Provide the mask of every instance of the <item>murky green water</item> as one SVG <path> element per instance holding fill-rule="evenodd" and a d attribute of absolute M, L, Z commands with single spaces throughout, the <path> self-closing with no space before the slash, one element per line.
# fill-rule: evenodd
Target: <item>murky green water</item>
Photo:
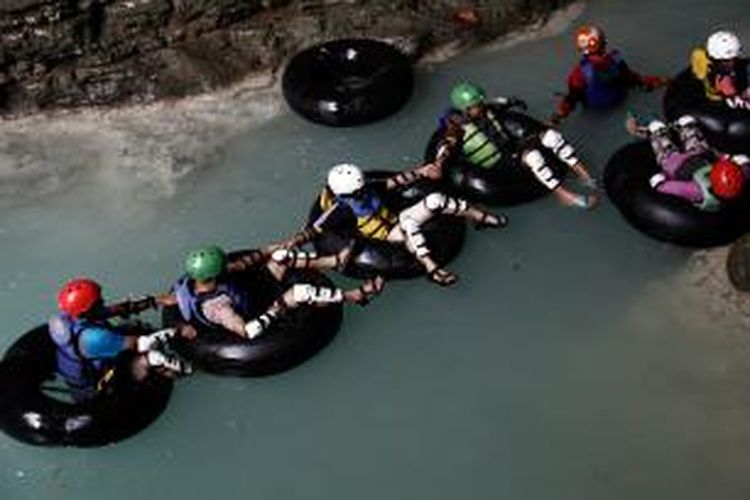
<path fill-rule="evenodd" d="M 0 499 L 178 498 L 189 499 L 441 499 L 446 498 L 537 499 L 747 499 L 750 494 L 750 402 L 745 385 L 749 374 L 742 335 L 733 324 L 705 326 L 702 310 L 669 285 L 690 254 L 646 238 L 628 227 L 610 204 L 590 214 L 560 208 L 551 200 L 509 210 L 513 222 L 505 232 L 473 234 L 453 267 L 464 279 L 455 289 L 439 289 L 422 280 L 395 283 L 366 310 L 349 309 L 337 340 L 317 357 L 292 372 L 255 381 L 199 375 L 179 385 L 165 415 L 140 435 L 110 448 L 89 450 L 32 448 L 0 435 Z M 173 198 L 142 196 L 130 174 L 98 174 L 49 199 L 6 207 L 0 215 L 0 316 L 4 321 L 0 349 L 53 312 L 55 288 L 69 276 L 85 273 L 105 282 L 108 297 L 165 288 L 176 275 L 184 252 L 199 243 L 216 241 L 234 249 L 277 238 L 299 227 L 329 164 L 349 159 L 371 168 L 415 164 L 455 81 L 463 76 L 481 82 L 492 92 L 525 96 L 535 114 L 547 116 L 573 58 L 569 32 L 502 51 L 477 51 L 442 65 L 420 69 L 414 98 L 403 112 L 384 122 L 352 130 L 324 129 L 287 114 L 228 143 L 220 162 L 182 180 Z M 635 68 L 674 73 L 685 64 L 690 47 L 717 26 L 732 26 L 750 43 L 749 3 L 739 0 L 710 5 L 696 0 L 601 1 L 590 4 L 583 18 L 601 23 Z M 621 125 L 625 108 L 611 115 L 577 114 L 563 128 L 597 173 L 615 148 L 627 140 Z M 658 107 L 658 95 L 634 95 L 628 105 L 643 114 Z"/>

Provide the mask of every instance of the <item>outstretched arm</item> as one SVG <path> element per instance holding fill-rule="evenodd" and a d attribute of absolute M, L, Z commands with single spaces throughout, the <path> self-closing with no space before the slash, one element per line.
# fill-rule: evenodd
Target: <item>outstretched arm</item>
<path fill-rule="evenodd" d="M 436 163 L 428 163 L 406 171 L 403 171 L 387 179 L 385 185 L 387 190 L 390 190 L 401 187 L 405 187 L 423 178 L 436 180 L 441 178 L 442 174 L 442 170 L 440 165 Z"/>

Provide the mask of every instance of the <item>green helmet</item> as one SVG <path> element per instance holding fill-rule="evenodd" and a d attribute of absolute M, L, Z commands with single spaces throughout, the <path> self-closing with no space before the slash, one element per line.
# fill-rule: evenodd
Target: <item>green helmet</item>
<path fill-rule="evenodd" d="M 185 261 L 185 268 L 188 275 L 195 280 L 204 281 L 216 278 L 225 271 L 226 259 L 226 254 L 222 249 L 216 246 L 207 246 L 195 250 L 189 253 Z"/>
<path fill-rule="evenodd" d="M 483 88 L 471 83 L 461 83 L 454 87 L 451 92 L 451 101 L 453 106 L 457 109 L 463 111 L 472 106 L 483 103 L 485 99 L 485 94 Z"/>

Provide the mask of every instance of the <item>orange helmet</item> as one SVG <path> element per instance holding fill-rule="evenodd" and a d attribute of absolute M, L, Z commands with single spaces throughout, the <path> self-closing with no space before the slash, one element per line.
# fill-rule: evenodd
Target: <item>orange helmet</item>
<path fill-rule="evenodd" d="M 604 33 L 599 27 L 592 25 L 588 26 L 583 26 L 576 31 L 576 44 L 578 49 L 584 54 L 590 54 L 597 53 L 603 50 L 606 44 L 606 41 Z"/>
<path fill-rule="evenodd" d="M 713 164 L 710 174 L 710 179 L 712 191 L 718 196 L 725 199 L 732 199 L 738 197 L 742 192 L 744 181 L 744 176 L 741 170 L 737 164 L 727 158 L 721 158 Z"/>

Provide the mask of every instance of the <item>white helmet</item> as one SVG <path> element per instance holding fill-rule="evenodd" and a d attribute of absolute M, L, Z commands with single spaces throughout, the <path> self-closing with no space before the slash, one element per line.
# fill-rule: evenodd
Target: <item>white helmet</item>
<path fill-rule="evenodd" d="M 327 179 L 328 186 L 335 195 L 348 195 L 355 192 L 364 186 L 364 175 L 360 168 L 353 164 L 343 163 L 333 166 L 330 170 Z"/>
<path fill-rule="evenodd" d="M 709 56 L 714 59 L 721 60 L 733 59 L 740 56 L 742 51 L 742 45 L 738 37 L 733 32 L 727 31 L 717 31 L 709 36 L 706 43 L 706 48 Z"/>

